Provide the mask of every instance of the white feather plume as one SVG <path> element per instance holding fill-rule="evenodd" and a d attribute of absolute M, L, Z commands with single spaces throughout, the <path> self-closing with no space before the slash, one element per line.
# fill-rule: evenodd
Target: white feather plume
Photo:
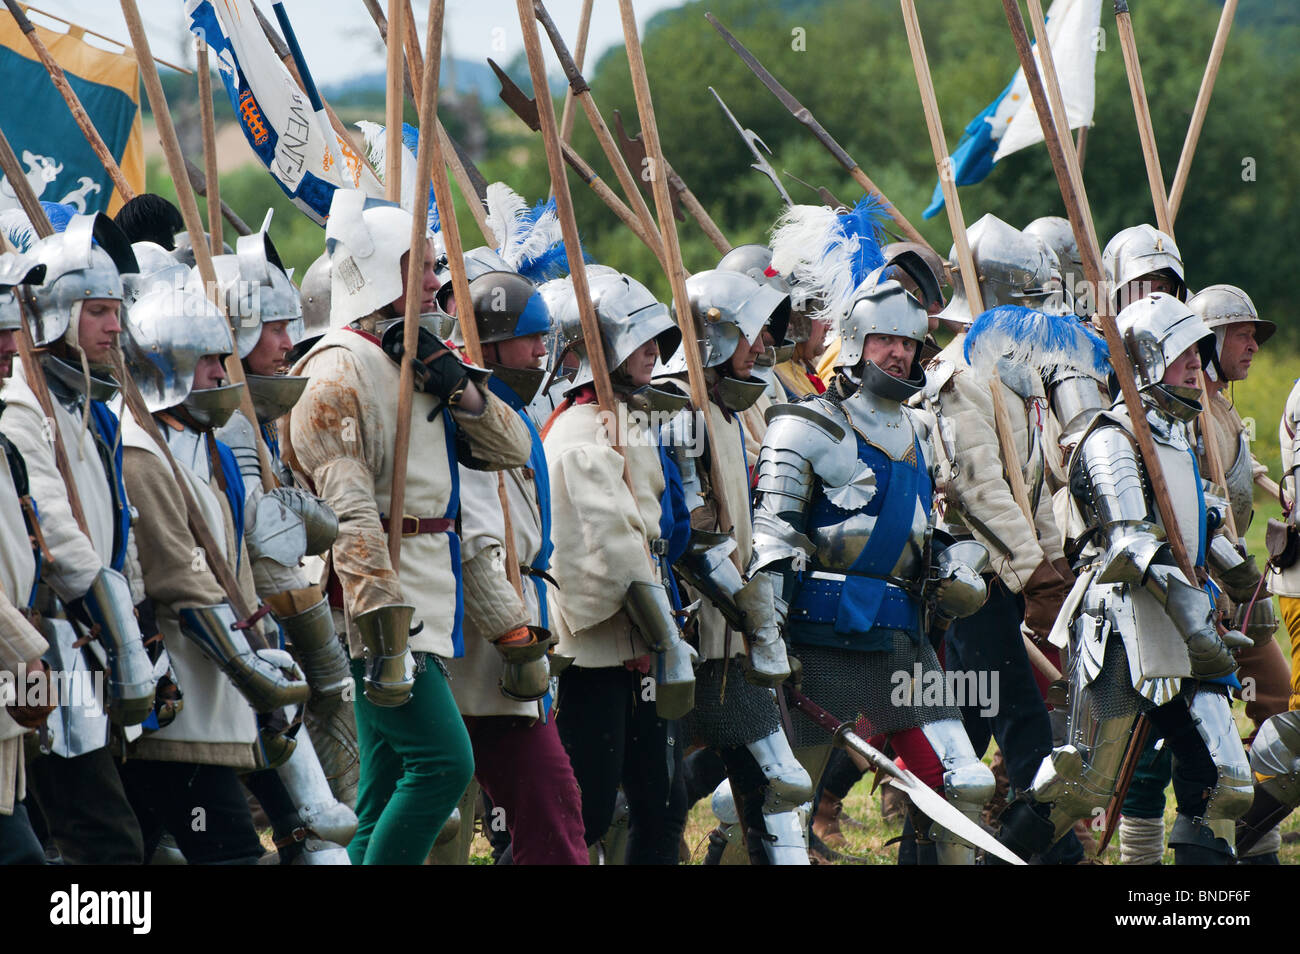
<path fill-rule="evenodd" d="M 382 183 L 386 174 L 386 152 L 387 138 L 385 126 L 371 121 L 361 120 L 354 124 L 362 131 L 370 162 Z M 402 147 L 400 205 L 409 212 L 415 207 L 412 200 L 416 176 L 416 159 L 407 148 Z"/>
<path fill-rule="evenodd" d="M 828 318 L 837 323 L 842 319 L 856 285 L 853 272 L 853 258 L 859 244 L 856 237 L 846 241 L 835 210 L 826 206 L 795 205 L 788 208 L 776 222 L 770 235 L 770 246 L 773 252 L 772 267 L 791 278 L 808 298 L 822 301 L 821 307 L 810 314 L 814 318 Z"/>
<path fill-rule="evenodd" d="M 526 200 L 503 182 L 495 182 L 487 185 L 485 201 L 488 227 L 497 239 L 499 255 L 514 268 L 519 258 L 518 249 L 527 237 L 528 207 Z"/>

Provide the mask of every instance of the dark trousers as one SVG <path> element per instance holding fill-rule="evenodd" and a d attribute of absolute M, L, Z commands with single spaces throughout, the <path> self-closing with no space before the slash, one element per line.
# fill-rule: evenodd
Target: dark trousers
<path fill-rule="evenodd" d="M 45 856 L 41 844 L 31 826 L 27 811 L 22 802 L 16 802 L 13 814 L 0 814 L 0 867 L 14 865 L 45 865 Z"/>
<path fill-rule="evenodd" d="M 1052 751 L 1052 734 L 1048 713 L 1023 644 L 1020 626 L 1024 616 L 1024 599 L 1018 594 L 1011 593 L 998 578 L 990 582 L 988 600 L 977 613 L 954 622 L 945 636 L 944 669 L 954 671 L 999 674 L 994 702 L 995 714 L 983 717 L 977 704 L 960 707 L 964 725 L 977 756 L 981 757 L 995 738 L 1005 761 L 1007 773 L 1016 792 L 1026 793 L 1042 761 Z M 1082 848 L 1073 832 L 1068 832 L 1043 859 L 1049 862 L 1068 861 L 1082 856 Z"/>
<path fill-rule="evenodd" d="M 557 727 L 582 794 L 582 809 L 586 844 L 592 845 L 605 835 L 612 821 L 620 782 L 629 805 L 630 823 L 627 864 L 676 864 L 687 811 L 681 747 L 676 724 L 658 718 L 653 700 L 642 699 L 642 674 L 622 667 L 586 669 L 571 665 L 559 678 Z"/>
<path fill-rule="evenodd" d="M 473 748 L 475 774 L 495 809 L 502 810 L 510 833 L 513 864 L 551 864 L 586 865 L 588 861 L 579 788 L 554 723 L 504 717 L 464 717 Z"/>
<path fill-rule="evenodd" d="M 164 831 L 173 836 L 189 864 L 256 864 L 264 851 L 252 820 L 245 792 L 233 767 L 144 760 L 132 760 L 118 766 L 126 793 L 139 821 L 147 857 L 151 857 Z"/>
<path fill-rule="evenodd" d="M 73 865 L 91 864 L 138 865 L 145 861 L 142 835 L 139 823 L 125 792 L 113 758 L 107 747 L 73 758 L 45 755 L 34 760 L 28 767 L 29 798 L 35 798 L 49 834 L 65 863 Z"/>

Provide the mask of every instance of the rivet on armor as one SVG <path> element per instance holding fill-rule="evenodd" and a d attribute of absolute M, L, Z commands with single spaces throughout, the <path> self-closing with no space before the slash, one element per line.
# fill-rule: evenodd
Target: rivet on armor
<path fill-rule="evenodd" d="M 706 320 L 710 322 L 716 322 L 720 320 L 722 316 L 720 310 L 716 307 L 710 307 L 707 311 L 705 315 Z"/>

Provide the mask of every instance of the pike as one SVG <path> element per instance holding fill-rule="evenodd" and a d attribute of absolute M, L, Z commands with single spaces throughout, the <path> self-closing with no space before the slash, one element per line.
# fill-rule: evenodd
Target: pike
<path fill-rule="evenodd" d="M 214 111 L 209 66 L 208 46 L 203 38 L 196 38 L 195 49 L 203 149 L 206 181 L 209 185 L 206 196 L 208 216 L 208 226 L 211 254 L 216 257 L 223 253 L 222 225 L 220 211 L 221 205 L 217 164 Z"/>
<path fill-rule="evenodd" d="M 983 299 L 955 182 L 950 172 L 951 164 L 940 119 L 931 75 L 913 0 L 901 0 L 902 13 L 933 150 L 958 259 L 960 276 L 973 316 L 984 311 Z M 1001 391 L 1002 385 L 995 368 L 991 373 L 988 388 L 994 413 L 994 427 L 1000 446 L 1007 483 L 1018 506 L 1032 528 L 1035 520 L 1021 468 L 1016 465 L 1018 454 L 1012 435 L 1012 427 Z M 1022 641 L 1030 662 L 1051 682 L 1061 680 L 1061 674 L 1033 643 L 1029 636 L 1022 634 Z"/>
<path fill-rule="evenodd" d="M 569 144 L 560 141 L 559 146 L 563 159 L 632 232 L 658 257 L 662 254 L 658 236 L 651 236 L 634 213 L 577 153 Z M 526 96 L 495 61 L 489 58 L 487 62 L 497 76 L 501 86 L 499 97 L 533 132 L 544 132 L 537 101 Z"/>
<path fill-rule="evenodd" d="M 888 776 L 887 782 L 907 795 L 916 807 L 935 822 L 959 837 L 1012 865 L 1026 865 L 1024 861 L 1000 843 L 976 823 L 968 818 L 908 770 L 898 766 L 888 757 L 857 735 L 851 722 L 844 722 L 787 684 L 783 689 L 789 705 L 832 735 L 833 745 L 862 758 L 879 773 Z"/>
<path fill-rule="evenodd" d="M 683 204 L 716 248 L 724 255 L 730 251 L 732 247 L 717 225 L 698 199 L 663 156 L 661 158 L 665 166 L 675 217 L 678 221 L 684 221 L 679 207 Z M 646 148 L 639 133 L 635 138 L 628 137 L 623 127 L 620 113 L 614 110 L 615 120 L 621 138 L 620 147 L 630 166 L 644 169 L 646 161 Z M 644 187 L 650 191 L 648 182 Z"/>
<path fill-rule="evenodd" d="M 1085 196 L 1077 186 L 1081 181 L 1077 157 L 1068 136 L 1063 138 L 1053 120 L 1052 110 L 1034 59 L 1018 0 L 1003 0 L 1004 12 L 1020 59 L 1083 264 L 1086 279 L 1096 291 L 1096 322 L 1101 328 L 1108 347 L 1112 368 L 1118 382 L 1166 536 L 1177 565 L 1188 581 L 1196 578 L 1177 520 L 1163 472 L 1137 388 L 1132 366 L 1117 328 L 1101 265 L 1101 253 Z M 1134 728 L 1122 771 L 1131 778 L 1130 762 L 1135 765 L 1141 748 L 1132 741 L 1148 732 L 1145 713 Z M 1108 826 L 1113 832 L 1124 792 L 1118 787 L 1107 808 Z M 1158 209 L 1164 196 L 1162 184 L 1159 198 L 1153 195 Z"/>
<path fill-rule="evenodd" d="M 619 151 L 590 91 L 590 87 L 571 56 L 558 30 L 541 0 L 534 0 L 536 18 L 548 35 L 569 83 L 569 91 L 579 102 L 608 162 L 614 170 L 626 197 L 648 235 L 654 239 L 657 246 L 656 255 L 662 263 L 664 259 L 663 247 L 655 223 L 633 176 Z"/>
<path fill-rule="evenodd" d="M 884 201 L 887 212 L 909 240 L 929 249 L 929 243 L 871 180 L 859 165 L 816 119 L 754 56 L 740 41 L 729 32 L 713 14 L 705 13 L 706 18 L 748 67 L 798 121 L 804 125 L 824 148 L 835 158 L 864 190 L 877 195 Z"/>
<path fill-rule="evenodd" d="M 25 376 L 37 398 L 46 421 L 50 422 L 50 436 L 52 440 L 56 466 L 66 487 L 70 509 L 80 531 L 90 540 L 90 533 L 76 483 L 73 477 L 61 431 L 55 423 L 53 404 L 42 366 L 36 357 L 28 319 L 21 295 L 17 295 L 20 313 L 21 326 L 18 343 Z M 4 133 L 0 130 L 0 168 L 13 186 L 24 211 L 37 234 L 42 237 L 53 233 L 44 212 L 25 177 L 21 166 Z M 5 238 L 0 234 L 0 251 L 6 250 Z M 44 220 L 44 232 L 40 223 Z M 34 520 L 33 526 L 40 526 Z"/>
<path fill-rule="evenodd" d="M 440 120 L 435 116 L 434 122 L 444 156 L 448 159 L 453 177 L 461 191 L 487 245 L 495 248 L 498 242 L 487 224 L 485 208 L 487 182 L 475 166 L 464 149 L 448 135 Z M 421 107 L 421 92 L 412 82 L 411 75 L 422 76 L 423 63 L 418 44 L 412 43 L 405 49 L 406 61 L 403 66 L 403 81 L 407 96 L 418 113 Z M 388 22 L 377 0 L 363 0 L 383 40 L 387 44 Z M 403 18 L 414 30 L 414 20 L 409 1 L 403 4 Z M 471 200 L 471 196 L 477 197 L 477 202 Z"/>
<path fill-rule="evenodd" d="M 584 66 L 594 0 L 583 0 L 583 5 L 580 12 L 578 32 L 578 41 L 574 51 L 574 63 L 580 71 Z M 561 141 L 567 142 L 571 140 L 574 117 L 572 110 L 575 93 L 571 88 L 566 94 L 562 110 L 559 130 Z"/>
<path fill-rule="evenodd" d="M 333 133 L 330 120 L 326 114 L 324 106 L 284 7 L 282 0 L 276 0 L 272 6 L 297 71 L 300 83 L 311 105 L 327 147 L 331 161 L 337 164 L 341 178 L 347 174 L 347 169 L 339 149 L 337 140 Z"/>
<path fill-rule="evenodd" d="M 769 179 L 787 206 L 792 206 L 794 203 L 771 165 L 763 154 L 772 155 L 772 151 L 760 137 L 751 129 L 743 127 L 714 88 L 710 86 L 709 89 L 726 115 L 741 137 L 756 160 L 750 168 L 760 173 Z"/>

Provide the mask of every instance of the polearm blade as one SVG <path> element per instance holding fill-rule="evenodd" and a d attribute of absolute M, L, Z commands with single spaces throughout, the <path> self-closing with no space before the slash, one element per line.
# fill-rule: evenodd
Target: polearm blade
<path fill-rule="evenodd" d="M 865 741 L 853 731 L 851 723 L 843 722 L 802 694 L 787 686 L 785 690 L 790 705 L 833 735 L 833 744 L 858 754 L 874 768 L 889 776 L 889 783 L 908 795 L 919 810 L 957 836 L 1012 865 L 1027 864 L 907 770 L 899 768 L 891 759 Z"/>
<path fill-rule="evenodd" d="M 736 129 L 756 160 L 750 167 L 765 176 L 770 180 L 787 206 L 794 205 L 793 201 L 781 182 L 776 172 L 762 152 L 771 155 L 771 151 L 757 134 L 750 129 L 743 127 L 714 88 L 710 86 L 709 89 L 728 118 Z"/>
<path fill-rule="evenodd" d="M 930 244 L 871 180 L 856 162 L 816 119 L 811 112 L 798 101 L 711 13 L 705 13 L 706 18 L 758 78 L 781 102 L 797 121 L 805 125 L 814 136 L 849 173 L 862 188 L 877 195 L 885 202 L 887 212 L 910 240 L 930 249 Z"/>
<path fill-rule="evenodd" d="M 621 118 L 620 110 L 614 109 L 613 115 L 620 150 L 623 154 L 630 169 L 644 169 L 646 156 L 645 145 L 640 135 L 634 138 L 628 135 Z M 681 207 L 680 193 L 674 188 L 670 194 L 674 218 L 678 221 L 685 222 L 687 217 Z M 641 189 L 649 194 L 649 183 L 639 178 Z"/>

